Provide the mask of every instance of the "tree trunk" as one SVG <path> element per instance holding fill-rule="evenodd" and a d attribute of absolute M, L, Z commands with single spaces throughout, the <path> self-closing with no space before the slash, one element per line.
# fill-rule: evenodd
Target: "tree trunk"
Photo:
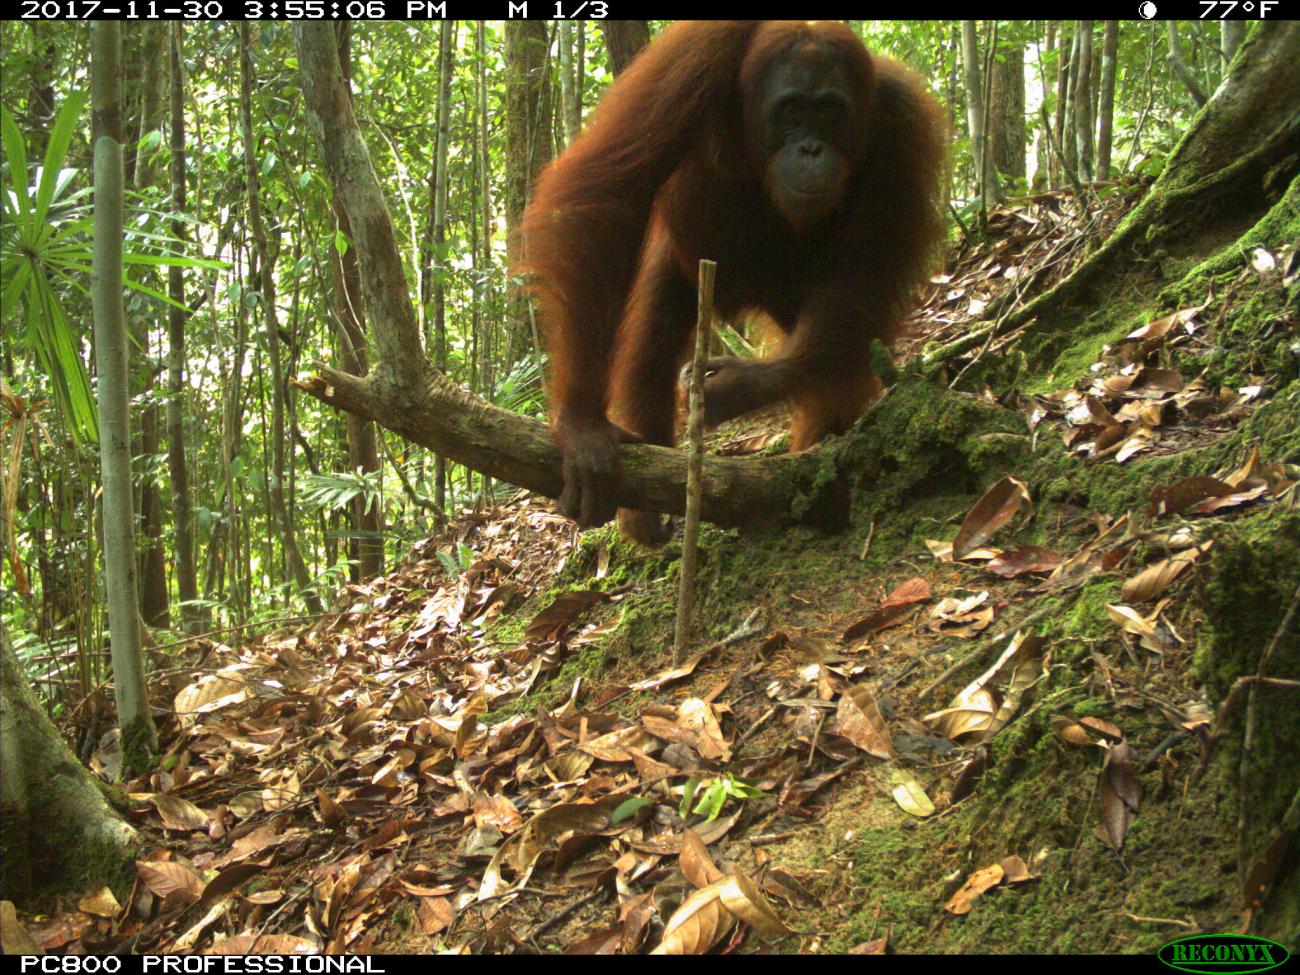
<path fill-rule="evenodd" d="M 511 268 L 521 259 L 517 229 L 537 175 L 551 159 L 553 95 L 549 72 L 549 41 L 546 22 L 536 20 L 512 20 L 505 23 L 506 115 L 506 177 L 505 214 L 508 228 L 507 255 Z M 518 286 L 511 286 L 509 322 L 510 326 L 502 367 L 505 372 L 533 345 L 526 296 Z M 490 222 L 484 219 L 485 246 L 491 241 Z M 486 182 L 483 197 L 486 207 L 488 198 Z M 485 165 L 479 171 L 485 175 L 489 170 Z M 487 118 L 481 107 L 481 120 Z"/>
<path fill-rule="evenodd" d="M 1062 155 L 1058 162 L 1061 168 L 1074 172 L 1070 162 L 1069 147 L 1074 140 L 1067 138 L 1067 119 L 1071 76 L 1070 61 L 1074 48 L 1075 40 L 1073 30 L 1067 39 L 1066 33 L 1066 23 L 1062 23 L 1058 40 L 1059 61 L 1055 110 L 1053 124 L 1056 146 Z M 1056 172 L 1057 186 L 1065 178 L 1065 172 Z"/>
<path fill-rule="evenodd" d="M 175 304 L 168 309 L 168 395 L 166 407 L 166 431 L 173 528 L 174 566 L 182 617 L 187 629 L 192 629 L 202 617 L 196 603 L 198 597 L 191 502 L 183 425 L 185 406 L 185 333 L 187 313 L 180 308 L 185 302 L 183 268 L 173 265 L 168 268 L 168 294 Z M 182 27 L 177 24 L 169 26 L 170 108 L 171 188 L 173 209 L 176 214 L 186 213 L 186 158 L 182 44 Z M 179 239 L 186 239 L 186 224 L 178 216 L 170 222 L 172 233 Z"/>
<path fill-rule="evenodd" d="M 1047 129 L 1048 125 L 1040 125 L 1037 137 L 1034 180 L 1033 185 L 1034 190 L 1044 190 L 1054 183 L 1055 158 L 1051 146 L 1051 134 Z M 1049 97 L 1049 84 L 1044 64 L 1046 52 L 1056 51 L 1056 25 L 1050 22 L 1046 25 L 1044 39 L 1038 54 L 1038 70 L 1041 88 L 1042 105 L 1046 107 Z M 1043 118 L 1047 117 L 1045 112 L 1040 112 Z"/>
<path fill-rule="evenodd" d="M 1025 112 L 1024 47 L 1018 40 L 1001 44 L 994 60 L 991 84 L 990 137 L 993 167 L 1001 174 L 1013 179 L 1024 180 L 1026 176 L 1026 150 L 1027 146 Z"/>
<path fill-rule="evenodd" d="M 649 23 L 645 21 L 633 21 L 603 20 L 600 23 L 611 69 L 616 77 L 650 41 Z"/>
<path fill-rule="evenodd" d="M 1091 87 L 1093 22 L 1089 20 L 1078 21 L 1077 32 L 1077 56 L 1074 66 L 1074 137 L 1078 179 L 1082 182 L 1091 181 L 1093 166 L 1093 120 Z"/>
<path fill-rule="evenodd" d="M 438 123 L 434 180 L 434 236 L 436 268 L 433 287 L 435 326 L 435 361 L 439 370 L 445 373 L 448 366 L 446 323 L 446 280 L 447 268 L 445 252 L 448 192 L 448 162 L 453 54 L 457 33 L 457 23 L 444 20 L 440 37 Z M 447 498 L 447 460 L 440 454 L 435 457 L 435 503 L 440 521 L 445 517 Z"/>
<path fill-rule="evenodd" d="M 149 476 L 141 481 L 138 490 L 138 505 L 141 545 L 139 556 L 140 578 L 140 610 L 145 622 L 152 626 L 165 627 L 169 625 L 169 596 L 162 536 L 162 506 L 157 483 Z M 143 402 L 138 412 L 139 426 L 134 455 L 152 458 L 160 452 L 158 409 L 153 401 L 156 365 L 152 348 L 154 310 L 149 308 L 133 316 L 130 325 L 135 346 L 139 351 L 138 363 L 131 376 L 133 397 Z M 142 145 L 146 136 L 162 126 L 166 25 L 146 23 L 132 29 L 142 33 L 142 54 L 143 68 L 137 146 Z M 155 181 L 152 151 L 136 161 L 133 186 L 140 191 Z"/>
<path fill-rule="evenodd" d="M 34 695 L 6 633 L 0 629 L 0 863 L 0 898 L 35 907 L 35 897 L 65 890 L 78 893 L 110 885 L 122 897 L 128 889 L 138 848 L 135 831 L 118 817 L 106 801 L 96 781 L 72 753 Z"/>
<path fill-rule="evenodd" d="M 1098 121 L 1096 178 L 1101 181 L 1110 180 L 1117 48 L 1119 27 L 1117 21 L 1109 20 L 1104 22 L 1104 27 L 1101 62 L 1099 113 Z"/>
<path fill-rule="evenodd" d="M 94 116 L 94 244 L 91 281 L 99 419 L 106 586 L 116 702 L 122 737 L 125 767 L 134 772 L 146 767 L 157 741 L 145 690 L 138 605 L 130 449 L 127 338 L 122 290 L 123 190 L 121 89 L 120 72 L 121 32 L 117 22 L 97 21 L 92 25 L 92 101 Z"/>
<path fill-rule="evenodd" d="M 561 47 L 561 116 L 563 124 L 564 144 L 571 144 L 577 137 L 581 128 L 584 69 L 584 21 L 564 21 L 559 24 Z"/>
<path fill-rule="evenodd" d="M 258 276 L 263 303 L 263 325 L 269 358 L 271 402 L 271 472 L 267 485 L 269 514 L 281 541 L 283 558 L 298 590 L 303 596 L 310 612 L 319 613 L 322 607 L 296 539 L 296 529 L 288 515 L 284 497 L 285 457 L 284 377 L 282 362 L 274 260 L 260 206 L 260 179 L 255 150 L 255 133 L 251 111 L 252 89 L 251 34 L 247 21 L 240 24 L 240 111 L 247 210 L 258 261 Z"/>
<path fill-rule="evenodd" d="M 333 206 L 340 232 L 350 243 L 344 252 L 333 251 L 334 307 L 335 330 L 342 369 L 362 375 L 367 369 L 366 320 L 362 302 L 362 287 L 356 253 L 352 245 L 353 227 L 336 197 Z M 383 565 L 382 512 L 378 504 L 369 504 L 365 497 L 358 496 L 351 501 L 350 512 L 353 537 L 348 540 L 348 549 L 356 564 L 354 581 L 379 575 Z M 380 470 L 377 435 L 374 425 L 351 415 L 345 420 L 350 471 L 371 474 Z M 337 27 L 337 53 L 344 81 L 344 95 L 351 101 L 350 24 L 340 23 Z"/>
<path fill-rule="evenodd" d="M 242 608 L 237 576 L 239 562 L 237 556 L 239 507 L 239 497 L 234 480 L 233 461 L 240 453 L 242 438 L 243 389 L 242 377 L 247 345 L 247 305 L 239 300 L 234 315 L 234 355 L 228 371 L 226 361 L 221 359 L 218 387 L 225 395 L 221 413 L 220 473 L 223 479 L 217 500 L 223 507 L 223 518 L 214 525 L 208 544 L 208 557 L 204 591 L 205 601 L 216 601 L 222 592 L 227 571 L 232 581 L 233 597 L 232 604 L 238 616 Z"/>
<path fill-rule="evenodd" d="M 480 20 L 477 38 L 478 52 L 478 129 L 476 143 L 478 151 L 476 176 L 481 213 L 481 256 L 475 257 L 475 267 L 485 272 L 492 267 L 492 202 L 489 142 L 485 34 L 485 25 Z M 525 134 L 524 158 L 506 146 L 507 202 L 512 192 L 513 179 L 520 165 L 529 165 L 535 151 L 549 152 L 549 84 L 545 89 L 547 104 L 546 142 L 541 146 L 534 146 L 542 137 L 542 128 L 528 129 L 526 123 L 533 119 L 527 108 L 511 98 L 520 94 L 519 78 L 511 85 L 511 32 L 507 30 L 507 134 L 509 142 L 511 119 L 516 121 L 515 134 L 518 139 L 521 128 Z M 496 329 L 490 327 L 487 314 L 488 302 L 482 301 L 483 311 L 475 317 L 476 338 L 474 346 L 479 358 L 478 371 L 480 391 L 490 398 L 494 393 L 496 357 L 494 353 Z M 505 369 L 509 369 L 517 336 L 522 334 L 529 305 L 523 292 L 516 289 L 510 300 Z M 537 57 L 540 46 L 536 32 L 525 34 L 515 32 L 514 37 L 522 52 L 515 55 L 526 63 L 516 63 L 513 70 L 533 76 L 525 67 L 529 56 Z M 490 481 L 485 475 L 480 482 L 480 500 L 486 500 L 490 491 Z M 508 226 L 518 226 L 519 214 L 509 217 L 510 202 L 506 205 Z M 531 195 L 532 182 L 531 177 L 521 185 L 524 197 Z M 508 261 L 514 260 L 510 255 L 510 240 L 518 236 L 512 233 L 507 240 Z M 467 468 L 467 489 L 470 472 Z M 523 87 L 528 88 L 526 77 Z"/>
<path fill-rule="evenodd" d="M 1207 101 L 1207 97 L 1197 81 L 1194 75 L 1183 59 L 1178 38 L 1177 25 L 1175 21 L 1171 20 L 1166 23 L 1171 67 L 1175 75 L 1183 84 L 1191 95 L 1197 107 L 1203 107 Z"/>
<path fill-rule="evenodd" d="M 1222 60 L 1222 73 L 1225 77 L 1229 67 L 1245 35 L 1247 25 L 1245 21 L 1239 20 L 1220 20 L 1220 52 Z"/>
<path fill-rule="evenodd" d="M 962 57 L 968 121 L 974 164 L 974 184 L 982 205 L 997 201 L 1000 196 L 996 174 L 989 165 L 988 135 L 985 125 L 986 117 L 986 105 L 983 79 L 981 75 L 978 40 L 975 20 L 962 21 Z"/>

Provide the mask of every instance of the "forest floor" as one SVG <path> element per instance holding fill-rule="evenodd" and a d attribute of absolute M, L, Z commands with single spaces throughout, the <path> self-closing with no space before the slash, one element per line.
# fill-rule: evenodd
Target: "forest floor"
<path fill-rule="evenodd" d="M 1279 624 L 1300 580 L 1300 382 L 1296 378 L 1295 225 L 1246 250 L 1169 256 L 1158 283 L 1130 283 L 1041 367 L 1020 362 L 1014 333 L 920 378 L 911 364 L 958 337 L 1008 290 L 1038 290 L 1058 279 L 1126 206 L 1117 192 L 1078 215 L 1070 197 L 1052 193 L 994 211 L 987 236 L 960 249 L 918 314 L 897 384 L 864 422 L 875 473 L 855 490 L 853 527 L 834 537 L 811 530 L 703 530 L 693 653 L 680 668 L 670 662 L 681 536 L 656 552 L 631 546 L 611 527 L 579 535 L 545 500 L 522 494 L 495 510 L 464 513 L 383 577 L 352 587 L 326 618 L 307 628 L 237 641 L 195 640 L 151 685 L 165 711 L 163 770 L 126 786 L 146 845 L 130 895 L 102 891 L 23 924 L 47 950 L 227 951 L 540 952 L 1147 952 L 1188 933 L 1251 930 L 1299 948 L 1295 824 L 1281 821 L 1300 780 L 1296 689 L 1258 685 L 1248 696 L 1260 729 L 1249 751 L 1240 747 L 1243 708 L 1214 713 L 1240 675 L 1300 675 L 1300 649 Z M 785 420 L 771 413 L 717 430 L 712 445 L 725 453 L 780 450 Z M 943 386 L 969 367 L 981 394 L 948 393 Z"/>

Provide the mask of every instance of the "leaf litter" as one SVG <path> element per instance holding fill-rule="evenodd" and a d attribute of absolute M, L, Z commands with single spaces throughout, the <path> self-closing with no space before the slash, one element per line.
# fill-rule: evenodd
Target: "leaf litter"
<path fill-rule="evenodd" d="M 724 646 L 705 647 L 683 665 L 651 672 L 620 664 L 593 686 L 577 680 L 556 707 L 509 708 L 617 626 L 624 591 L 606 584 L 612 552 L 602 544 L 588 588 L 548 590 L 574 552 L 576 533 L 542 501 L 522 494 L 497 511 L 467 513 L 383 577 L 350 588 L 331 613 L 309 629 L 228 643 L 200 639 L 186 649 L 192 668 L 153 676 L 152 694 L 170 705 L 162 732 L 167 768 L 126 784 L 144 840 L 134 891 L 123 904 L 92 890 L 43 920 L 4 916 L 5 943 L 62 951 L 102 949 L 130 938 L 136 950 L 226 952 L 368 951 L 690 953 L 822 947 L 795 918 L 829 896 L 828 879 L 785 842 L 854 819 L 840 795 L 889 797 L 902 823 L 936 818 L 985 784 L 991 738 L 1040 704 L 1034 687 L 1053 666 L 1053 648 L 1031 628 L 1008 632 L 1044 595 L 1068 597 L 1095 575 L 1125 573 L 1120 601 L 1105 608 L 1130 653 L 1091 651 L 1093 695 L 1120 711 L 1146 705 L 1125 671 L 1181 647 L 1176 611 L 1188 574 L 1215 555 L 1198 523 L 1294 498 L 1300 470 L 1253 452 L 1234 468 L 1152 487 L 1148 518 L 1176 544 L 1168 554 L 1130 565 L 1142 536 L 1129 517 L 1093 516 L 1091 537 L 1013 538 L 1044 517 L 1023 479 L 1003 477 L 970 509 L 952 541 L 926 542 L 934 561 L 863 603 L 856 619 L 819 619 L 815 610 Z M 1200 329 L 1203 308 L 1189 307 L 1152 322 L 1117 341 L 1073 390 L 1017 399 L 1032 430 L 1048 423 L 1087 461 L 1114 463 L 1205 444 L 1248 416 L 1264 385 L 1212 390 L 1167 357 Z M 961 258 L 917 317 L 925 341 L 956 334 L 978 316 L 1027 273 L 1048 280 L 1026 255 L 1057 250 L 1073 233 L 1052 193 L 1020 212 L 995 207 L 989 222 L 1027 228 Z M 1121 858 L 1144 797 L 1143 771 L 1115 721 L 1051 712 L 1059 747 L 1097 749 L 1094 835 Z M 1009 853 L 957 877 L 935 914 L 963 915 L 1035 878 L 1022 858 Z M 680 809 L 683 786 L 726 775 L 752 783 L 710 816 Z M 932 690 L 960 686 L 958 665 L 982 658 L 993 662 L 937 712 L 921 703 Z M 1159 705 L 1173 727 L 1194 732 L 1209 724 L 1200 703 Z M 1271 880 L 1256 862 L 1245 884 L 1248 913 Z M 764 449 L 781 438 L 765 430 L 731 443 L 731 453 Z M 929 655 L 972 641 L 937 679 Z M 492 625 L 517 620 L 518 642 L 494 643 Z M 893 939 L 874 936 L 853 951 L 884 954 Z M 1273 274 L 1257 254 L 1254 271 Z"/>

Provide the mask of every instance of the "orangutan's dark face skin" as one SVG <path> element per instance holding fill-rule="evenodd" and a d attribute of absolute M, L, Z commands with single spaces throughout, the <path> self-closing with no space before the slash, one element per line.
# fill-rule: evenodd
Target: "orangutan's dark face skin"
<path fill-rule="evenodd" d="M 768 69 L 762 87 L 762 149 L 766 156 L 765 180 L 772 205 L 795 229 L 804 229 L 836 212 L 842 204 L 852 168 L 848 152 L 852 102 L 847 73 L 830 52 L 795 50 L 779 59 Z"/>

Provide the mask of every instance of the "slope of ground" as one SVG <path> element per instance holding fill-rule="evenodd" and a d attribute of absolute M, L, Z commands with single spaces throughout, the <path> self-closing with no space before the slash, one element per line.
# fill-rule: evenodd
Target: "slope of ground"
<path fill-rule="evenodd" d="M 352 590 L 329 617 L 309 629 L 240 642 L 191 644 L 182 666 L 153 679 L 168 718 L 164 771 L 129 785 L 136 824 L 150 840 L 133 891 L 97 894 L 25 925 L 51 951 L 124 944 L 136 950 L 561 951 L 1148 952 L 1185 933 L 1251 929 L 1297 948 L 1300 655 L 1295 614 L 1300 582 L 1300 383 L 1297 379 L 1296 189 L 1248 243 L 1165 268 L 1163 292 L 1133 293 L 1091 319 L 1046 371 L 1018 363 L 1016 337 L 943 356 L 968 322 L 1061 273 L 1088 239 L 1059 195 L 993 214 L 991 238 L 965 248 L 928 300 L 898 383 L 845 444 L 860 462 L 850 531 L 704 531 L 696 597 L 696 654 L 678 669 L 670 664 L 679 542 L 646 552 L 607 529 L 579 535 L 544 502 L 523 495 L 495 512 L 465 515 L 389 574 Z M 779 448 L 779 416 L 720 430 L 715 444 L 731 451 Z M 967 375 L 1002 383 L 977 395 L 949 392 L 941 380 Z M 1087 220 L 1113 222 L 1116 197 Z M 918 376 L 923 355 L 943 365 Z"/>

